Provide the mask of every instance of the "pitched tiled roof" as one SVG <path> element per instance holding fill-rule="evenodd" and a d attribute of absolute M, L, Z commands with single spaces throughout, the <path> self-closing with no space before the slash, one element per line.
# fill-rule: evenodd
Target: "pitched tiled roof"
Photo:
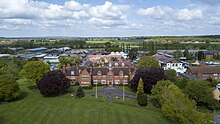
<path fill-rule="evenodd" d="M 129 75 L 130 71 L 132 73 L 136 70 L 133 68 L 128 68 L 126 67 L 122 68 L 124 67 L 119 68 L 121 67 L 118 68 L 116 67 L 112 69 L 113 74 L 115 75 L 119 75 L 120 71 L 124 72 L 123 73 L 123 75 Z"/>
<path fill-rule="evenodd" d="M 172 58 L 170 58 L 163 55 L 156 54 L 154 55 L 153 55 L 157 60 L 163 63 L 167 63 L 176 59 Z"/>
<path fill-rule="evenodd" d="M 79 74 L 87 67 L 79 66 L 81 67 L 76 67 L 66 68 L 66 75 L 69 76 L 70 76 L 72 71 L 74 72 L 74 76 L 79 76 Z M 87 69 L 87 71 L 88 71 L 88 70 Z"/>
<path fill-rule="evenodd" d="M 120 71 L 124 72 L 123 73 L 123 75 L 128 75 L 129 73 L 129 68 L 113 68 L 112 71 L 114 75 L 119 75 Z"/>
<path fill-rule="evenodd" d="M 189 68 L 189 72 L 190 70 L 192 74 L 200 73 L 207 74 L 220 74 L 220 67 L 204 66 L 206 67 L 193 67 Z"/>
<path fill-rule="evenodd" d="M 180 61 L 179 61 L 175 59 L 171 61 L 168 62 L 173 63 L 180 63 Z"/>
<path fill-rule="evenodd" d="M 98 75 L 98 71 L 101 71 L 102 76 L 103 75 L 107 75 L 107 74 L 109 70 L 107 67 L 98 67 L 96 68 L 92 68 L 92 75 Z"/>
<path fill-rule="evenodd" d="M 107 75 L 108 71 L 109 73 L 109 68 L 107 67 L 88 67 L 88 68 L 80 66 L 81 67 L 74 67 L 66 68 L 66 74 L 67 76 L 71 76 L 71 73 L 73 70 L 74 74 L 73 76 L 79 76 L 79 75 L 85 68 L 87 71 L 87 72 L 92 74 L 93 75 L 98 75 L 98 72 L 101 71 L 101 75 Z M 114 75 L 119 75 L 120 71 L 124 72 L 123 73 L 123 75 L 129 75 L 130 71 L 132 74 L 135 70 L 135 68 L 123 67 L 114 67 L 113 66 L 112 71 Z"/>

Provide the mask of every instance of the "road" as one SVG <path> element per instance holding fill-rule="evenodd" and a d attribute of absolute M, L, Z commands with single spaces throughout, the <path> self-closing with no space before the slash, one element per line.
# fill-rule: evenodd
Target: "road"
<path fill-rule="evenodd" d="M 119 97 L 122 98 L 123 96 L 123 92 L 120 90 L 112 86 L 107 86 L 109 87 L 104 88 L 101 90 L 97 91 L 98 95 L 105 95 L 106 96 L 108 101 L 113 101 L 111 100 L 115 97 Z M 132 94 L 128 94 L 126 93 L 124 94 L 125 98 L 137 99 L 136 98 L 136 96 Z M 88 92 L 85 94 L 96 95 L 96 91 L 92 91 L 94 92 Z"/>

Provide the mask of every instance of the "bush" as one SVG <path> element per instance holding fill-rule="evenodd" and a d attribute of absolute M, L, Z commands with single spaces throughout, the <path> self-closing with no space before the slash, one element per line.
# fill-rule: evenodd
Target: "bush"
<path fill-rule="evenodd" d="M 69 86 L 70 88 L 70 80 L 66 78 L 66 76 L 60 71 L 52 71 L 45 74 L 43 78 L 37 82 L 37 86 L 40 91 L 41 94 L 45 96 L 54 96 L 59 95 L 65 91 Z"/>
<path fill-rule="evenodd" d="M 207 107 L 211 110 L 216 110 L 220 109 L 220 105 L 219 101 L 218 101 L 214 99 L 213 99 L 208 102 L 208 106 Z"/>
<path fill-rule="evenodd" d="M 138 85 L 137 98 L 138 104 L 141 106 L 147 106 L 147 96 L 144 92 L 143 86 L 143 82 L 141 78 Z"/>
<path fill-rule="evenodd" d="M 75 85 L 78 86 L 81 84 L 77 81 L 76 83 L 75 81 Z"/>
<path fill-rule="evenodd" d="M 14 78 L 7 75 L 2 75 L 4 76 L 0 76 L 0 100 L 2 100 L 6 101 L 11 100 L 20 96 L 21 94 L 21 92 L 18 84 Z"/>
<path fill-rule="evenodd" d="M 147 99 L 147 95 L 143 93 L 137 93 L 137 97 L 138 103 L 140 106 L 147 106 L 148 102 Z"/>
<path fill-rule="evenodd" d="M 79 87 L 76 92 L 76 98 L 80 98 L 85 96 L 84 92 L 82 87 Z"/>
<path fill-rule="evenodd" d="M 211 87 L 216 87 L 216 86 L 218 83 L 219 82 L 215 79 L 209 78 L 206 80 L 209 82 Z"/>

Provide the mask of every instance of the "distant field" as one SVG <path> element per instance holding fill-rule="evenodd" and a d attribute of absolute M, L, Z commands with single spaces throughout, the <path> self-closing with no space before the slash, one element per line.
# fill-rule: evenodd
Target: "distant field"
<path fill-rule="evenodd" d="M 215 44 L 220 45 L 220 42 L 210 42 L 210 44 Z"/>
<path fill-rule="evenodd" d="M 26 87 L 25 83 L 22 83 L 22 79 L 19 84 L 22 84 L 22 89 L 24 92 L 24 98 L 20 100 L 13 102 L 5 104 L 0 104 L 0 124 L 61 124 L 170 124 L 171 122 L 167 120 L 162 114 L 159 109 L 150 104 L 146 107 L 139 107 L 136 102 L 136 100 L 132 100 L 126 99 L 124 104 L 121 99 L 117 99 L 112 103 L 106 101 L 104 96 L 101 96 L 97 99 L 91 96 L 87 95 L 83 99 L 78 99 L 71 97 L 70 93 L 57 97 L 52 97 L 48 98 L 41 96 L 37 89 L 30 89 Z"/>
<path fill-rule="evenodd" d="M 95 40 L 91 41 L 86 41 L 86 43 L 91 44 L 103 43 L 112 42 L 110 41 L 102 41 L 104 40 L 98 41 L 93 41 Z"/>

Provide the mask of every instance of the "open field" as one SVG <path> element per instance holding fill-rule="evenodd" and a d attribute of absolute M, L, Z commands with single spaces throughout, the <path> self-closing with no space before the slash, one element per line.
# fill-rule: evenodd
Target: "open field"
<path fill-rule="evenodd" d="M 92 41 L 86 41 L 86 43 L 91 44 L 98 44 L 96 43 L 100 44 L 99 43 L 101 44 L 109 42 L 110 42 L 112 41 L 104 40 L 106 41 L 102 40 L 100 41 L 94 40 Z"/>
<path fill-rule="evenodd" d="M 41 96 L 38 90 L 33 88 L 27 88 L 26 83 L 23 83 L 21 87 L 23 92 L 23 98 L 19 100 L 9 103 L 4 104 L 0 104 L 0 123 L 3 124 L 38 124 L 68 124 L 72 123 L 77 124 L 134 124 L 168 124 L 172 122 L 167 121 L 158 108 L 156 108 L 150 104 L 146 107 L 139 107 L 135 100 L 126 99 L 123 103 L 121 99 L 112 100 L 114 102 L 107 102 L 105 96 L 99 96 L 97 100 L 93 96 L 86 95 L 86 97 L 79 99 L 74 98 L 76 97 L 71 97 L 71 94 L 75 92 L 76 91 L 71 91 L 72 93 L 68 93 L 57 97 L 49 97 L 49 98 Z M 19 80 L 20 84 L 21 84 L 22 80 Z"/>

